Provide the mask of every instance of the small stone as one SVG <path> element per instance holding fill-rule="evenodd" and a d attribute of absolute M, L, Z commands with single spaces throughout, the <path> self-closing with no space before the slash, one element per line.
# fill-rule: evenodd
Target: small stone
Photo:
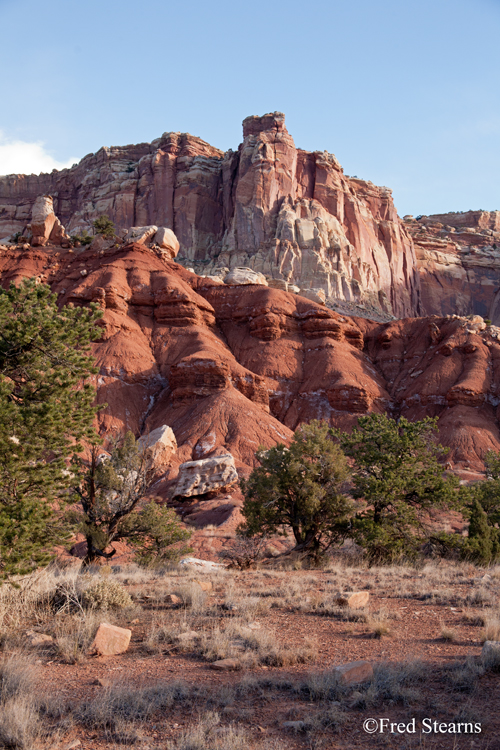
<path fill-rule="evenodd" d="M 96 678 L 93 684 L 101 687 L 108 688 L 112 685 L 112 680 L 108 678 L 104 677 L 99 677 L 97 678 Z"/>
<path fill-rule="evenodd" d="M 208 592 L 213 590 L 213 586 L 211 581 L 201 581 L 197 580 L 196 582 L 204 592 Z"/>
<path fill-rule="evenodd" d="M 175 594 L 168 594 L 165 599 L 166 602 L 176 606 L 182 605 L 182 601 L 181 597 L 180 597 Z"/>
<path fill-rule="evenodd" d="M 186 631 L 181 633 L 176 636 L 176 640 L 182 642 L 199 638 L 199 634 L 195 631 Z"/>
<path fill-rule="evenodd" d="M 373 667 L 371 663 L 364 660 L 360 660 L 335 667 L 334 671 L 339 675 L 341 684 L 349 685 L 363 682 L 373 678 Z"/>
<path fill-rule="evenodd" d="M 302 731 L 304 731 L 306 727 L 306 723 L 301 720 L 297 720 L 299 721 L 289 721 L 283 722 L 282 726 L 287 729 L 291 729 L 297 732 Z"/>
<path fill-rule="evenodd" d="M 127 651 L 130 641 L 132 633 L 130 629 L 122 628 L 105 623 L 101 623 L 98 629 L 93 643 L 90 650 L 100 655 L 105 656 L 121 654 Z"/>
<path fill-rule="evenodd" d="M 481 655 L 483 657 L 494 656 L 500 659 L 500 642 L 496 641 L 485 641 L 482 648 Z"/>
<path fill-rule="evenodd" d="M 78 748 L 82 747 L 82 743 L 79 739 L 75 739 L 67 745 L 65 746 L 65 750 L 75 750 Z"/>
<path fill-rule="evenodd" d="M 220 660 L 216 661 L 210 664 L 210 668 L 220 671 L 236 671 L 241 669 L 241 663 L 237 659 L 227 658 Z"/>
<path fill-rule="evenodd" d="M 46 634 L 38 633 L 31 631 L 27 631 L 26 634 L 29 640 L 30 646 L 45 646 L 49 644 L 53 643 L 54 639 L 50 636 Z"/>
<path fill-rule="evenodd" d="M 348 607 L 352 609 L 357 609 L 366 607 L 369 602 L 369 591 L 362 591 L 360 592 L 356 592 L 338 593 L 335 598 L 338 605 Z"/>
<path fill-rule="evenodd" d="M 259 622 L 255 621 L 254 622 L 248 623 L 246 627 L 251 630 L 257 630 L 261 628 L 261 624 Z"/>

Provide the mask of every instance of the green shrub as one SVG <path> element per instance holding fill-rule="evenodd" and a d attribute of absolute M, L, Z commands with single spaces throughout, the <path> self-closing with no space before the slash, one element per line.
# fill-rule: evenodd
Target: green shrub
<path fill-rule="evenodd" d="M 115 229 L 114 224 L 107 215 L 103 215 L 97 219 L 93 222 L 93 226 L 95 230 L 96 234 L 105 236 L 109 238 L 113 237 L 115 233 Z"/>
<path fill-rule="evenodd" d="M 75 245 L 78 243 L 83 246 L 89 245 L 92 241 L 94 237 L 90 236 L 86 230 L 82 230 L 82 233 L 79 235 L 71 235 L 70 239 L 73 245 Z"/>
<path fill-rule="evenodd" d="M 118 582 L 111 579 L 101 579 L 94 583 L 85 590 L 82 595 L 82 602 L 84 606 L 97 609 L 120 609 L 128 607 L 132 605 L 132 599 L 122 585 Z"/>

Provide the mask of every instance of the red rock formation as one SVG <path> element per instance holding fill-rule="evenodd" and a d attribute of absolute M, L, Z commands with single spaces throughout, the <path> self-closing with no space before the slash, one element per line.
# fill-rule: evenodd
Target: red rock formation
<path fill-rule="evenodd" d="M 422 305 L 427 314 L 457 314 L 461 315 L 478 314 L 490 319 L 495 324 L 500 323 L 500 297 L 498 291 L 500 284 L 500 212 L 476 212 L 425 216 L 416 220 L 407 216 L 405 223 L 414 240 L 420 277 Z"/>
<path fill-rule="evenodd" d="M 106 213 L 121 231 L 133 226 L 160 225 L 174 230 L 180 244 L 180 256 L 200 273 L 217 273 L 228 267 L 245 266 L 304 289 L 323 289 L 329 298 L 362 304 L 373 311 L 401 316 L 419 313 L 419 282 L 412 242 L 394 208 L 390 190 L 345 175 L 334 156 L 325 152 L 309 153 L 296 148 L 280 112 L 248 118 L 243 123 L 244 139 L 237 152 L 221 152 L 189 134 L 167 133 L 150 144 L 104 149 L 89 155 L 71 169 L 40 176 L 11 175 L 0 179 L 0 237 L 24 230 L 29 221 L 32 206 L 38 195 L 53 195 L 56 215 L 72 234 L 91 229 L 93 220 Z"/>
<path fill-rule="evenodd" d="M 342 428 L 349 428 L 361 414 L 376 410 L 419 420 L 427 415 L 438 416 L 441 441 L 450 447 L 450 460 L 458 467 L 480 469 L 487 449 L 500 450 L 500 347 L 494 327 L 481 330 L 480 323 L 456 316 L 409 319 L 382 324 L 360 318 L 347 318 L 300 296 L 261 285 L 225 286 L 195 275 L 143 245 L 134 244 L 96 253 L 90 248 L 77 252 L 56 247 L 8 249 L 0 253 L 0 280 L 3 285 L 29 275 L 49 282 L 62 303 L 83 305 L 96 301 L 104 311 L 102 340 L 94 346 L 99 369 L 98 398 L 109 405 L 99 416 L 101 431 L 110 433 L 130 428 L 138 435 L 166 424 L 173 428 L 179 449 L 172 460 L 171 481 L 179 463 L 231 452 L 241 474 L 253 467 L 256 448 L 288 441 L 298 424 L 318 417 Z"/>

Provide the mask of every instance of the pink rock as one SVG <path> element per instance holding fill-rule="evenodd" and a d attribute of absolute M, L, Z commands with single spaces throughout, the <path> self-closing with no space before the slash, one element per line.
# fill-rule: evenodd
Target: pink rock
<path fill-rule="evenodd" d="M 103 656 L 109 656 L 124 653 L 128 648 L 130 641 L 132 632 L 128 629 L 122 628 L 106 623 L 101 623 L 98 629 L 94 640 L 91 647 L 91 651 Z"/>
<path fill-rule="evenodd" d="M 361 591 L 359 592 L 354 592 L 340 593 L 336 595 L 336 603 L 342 606 L 348 607 L 352 609 L 358 609 L 366 607 L 368 605 L 370 596 L 368 591 Z"/>
<path fill-rule="evenodd" d="M 339 675 L 341 683 L 349 685 L 352 684 L 364 682 L 371 679 L 373 676 L 373 667 L 371 663 L 364 660 L 360 660 L 336 667 L 335 667 L 334 671 Z"/>

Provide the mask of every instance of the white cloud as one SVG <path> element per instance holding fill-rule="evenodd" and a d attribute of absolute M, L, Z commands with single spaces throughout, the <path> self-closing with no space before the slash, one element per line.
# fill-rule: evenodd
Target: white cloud
<path fill-rule="evenodd" d="M 0 130 L 0 175 L 15 174 L 38 174 L 42 172 L 50 173 L 54 169 L 61 169 L 69 167 L 80 160 L 77 156 L 69 159 L 65 162 L 61 162 L 53 158 L 45 148 L 43 142 L 29 142 L 7 138 L 4 133 Z"/>

